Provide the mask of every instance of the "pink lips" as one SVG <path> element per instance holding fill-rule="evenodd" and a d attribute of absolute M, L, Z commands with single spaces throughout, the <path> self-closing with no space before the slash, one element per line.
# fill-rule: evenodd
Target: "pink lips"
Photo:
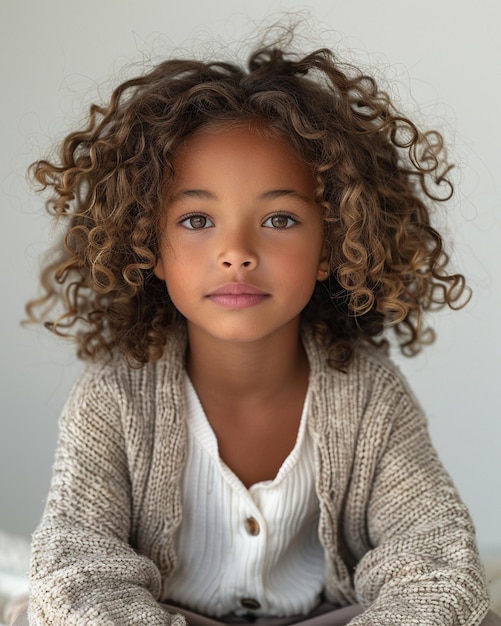
<path fill-rule="evenodd" d="M 269 297 L 269 294 L 251 285 L 244 283 L 229 283 L 220 287 L 209 293 L 207 297 L 213 302 L 226 308 L 238 309 L 251 307 L 259 304 Z"/>

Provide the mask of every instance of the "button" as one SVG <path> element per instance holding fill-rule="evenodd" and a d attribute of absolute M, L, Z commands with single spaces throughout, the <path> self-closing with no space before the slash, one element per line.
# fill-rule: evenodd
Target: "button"
<path fill-rule="evenodd" d="M 250 517 L 245 520 L 245 528 L 248 534 L 254 536 L 255 536 L 259 535 L 260 531 L 260 527 L 258 522 L 254 517 Z"/>
<path fill-rule="evenodd" d="M 242 598 L 240 602 L 242 606 L 248 609 L 253 610 L 257 610 L 261 608 L 261 604 L 255 599 L 251 598 Z"/>

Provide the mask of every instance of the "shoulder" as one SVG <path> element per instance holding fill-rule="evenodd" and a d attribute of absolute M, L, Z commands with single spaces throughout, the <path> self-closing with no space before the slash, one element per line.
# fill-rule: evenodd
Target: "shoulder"
<path fill-rule="evenodd" d="M 310 339 L 305 339 L 305 345 L 310 363 L 310 387 L 317 427 L 321 429 L 327 428 L 327 424 L 334 424 L 343 431 L 352 432 L 355 441 L 361 428 L 383 441 L 395 426 L 403 422 L 413 424 L 413 428 L 421 429 L 426 426 L 426 419 L 420 405 L 399 369 L 383 351 L 371 346 L 357 346 L 353 360 L 344 372 L 329 367 L 327 350 Z"/>
<path fill-rule="evenodd" d="M 383 390 L 393 395 L 402 395 L 407 396 L 412 403 L 418 405 L 417 400 L 405 376 L 396 364 L 382 349 L 373 346 L 365 345 L 357 348 L 354 356 L 354 360 L 348 372 L 348 375 L 360 380 L 365 385 L 370 385 L 371 388 Z"/>
<path fill-rule="evenodd" d="M 365 395 L 376 392 L 390 395 L 399 394 L 407 395 L 414 403 L 416 401 L 405 377 L 398 367 L 383 350 L 371 345 L 361 344 L 356 347 L 353 360 L 344 371 L 336 370 L 329 365 L 327 348 L 318 344 L 310 334 L 306 332 L 303 337 L 304 345 L 308 355 L 312 380 L 321 384 L 338 388 L 354 390 L 365 390 Z"/>
<path fill-rule="evenodd" d="M 175 386 L 179 386 L 184 375 L 184 363 L 185 341 L 184 333 L 181 332 L 168 337 L 163 356 L 157 360 L 138 367 L 131 366 L 121 355 L 116 354 L 109 358 L 87 364 L 84 368 L 77 380 L 68 399 L 67 406 L 77 405 L 82 409 L 90 406 L 97 407 L 101 410 L 112 405 L 124 408 L 129 405 L 138 405 L 154 402 L 158 395 L 164 395 L 162 391 Z"/>

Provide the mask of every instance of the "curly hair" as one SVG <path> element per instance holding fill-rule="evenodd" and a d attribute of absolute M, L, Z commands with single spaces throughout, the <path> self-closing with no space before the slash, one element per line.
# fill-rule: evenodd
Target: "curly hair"
<path fill-rule="evenodd" d="M 422 132 L 397 109 L 371 76 L 338 62 L 330 49 L 320 49 L 302 57 L 271 46 L 252 52 L 246 68 L 230 63 L 167 59 L 142 76 L 128 80 L 115 89 L 107 106 L 91 105 L 86 128 L 69 134 L 61 144 L 58 161 L 39 160 L 30 167 L 34 179 L 49 192 L 48 210 L 66 223 L 64 240 L 42 272 L 43 295 L 26 305 L 30 321 L 45 321 L 57 304 L 60 310 L 47 325 L 54 333 L 76 337 L 79 357 L 94 359 L 117 350 L 136 366 L 161 357 L 170 328 L 182 318 L 169 299 L 165 284 L 153 275 L 159 252 L 160 207 L 174 173 L 173 158 L 179 146 L 194 132 L 208 125 L 256 120 L 282 136 L 313 170 L 317 183 L 317 199 L 323 210 L 326 241 L 330 250 L 328 281 L 318 282 L 302 320 L 312 327 L 318 340 L 328 346 L 330 365 L 342 370 L 351 361 L 356 343 L 362 341 L 387 346 L 387 329 L 392 328 L 403 353 L 413 355 L 433 339 L 433 332 L 422 324 L 423 312 L 448 306 L 461 307 L 467 291 L 463 275 L 448 273 L 449 258 L 441 236 L 431 224 L 431 213 L 437 202 L 448 199 L 453 192 L 442 137 L 437 131 Z"/>

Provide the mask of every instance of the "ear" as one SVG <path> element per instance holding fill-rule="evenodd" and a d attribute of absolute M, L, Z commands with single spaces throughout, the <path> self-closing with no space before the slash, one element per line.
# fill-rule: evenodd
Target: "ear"
<path fill-rule="evenodd" d="M 317 273 L 317 280 L 319 281 L 323 281 L 327 279 L 329 275 L 329 271 L 322 266 L 322 267 L 319 266 Z M 327 267 L 327 266 L 328 265 L 324 266 Z"/>
<path fill-rule="evenodd" d="M 154 268 L 154 272 L 155 276 L 161 280 L 165 281 L 165 273 L 162 259 L 163 258 L 159 257 L 156 263 Z"/>
<path fill-rule="evenodd" d="M 327 279 L 329 275 L 329 251 L 327 242 L 324 242 L 322 249 L 321 256 L 318 267 L 317 272 L 317 281 L 323 281 Z"/>

